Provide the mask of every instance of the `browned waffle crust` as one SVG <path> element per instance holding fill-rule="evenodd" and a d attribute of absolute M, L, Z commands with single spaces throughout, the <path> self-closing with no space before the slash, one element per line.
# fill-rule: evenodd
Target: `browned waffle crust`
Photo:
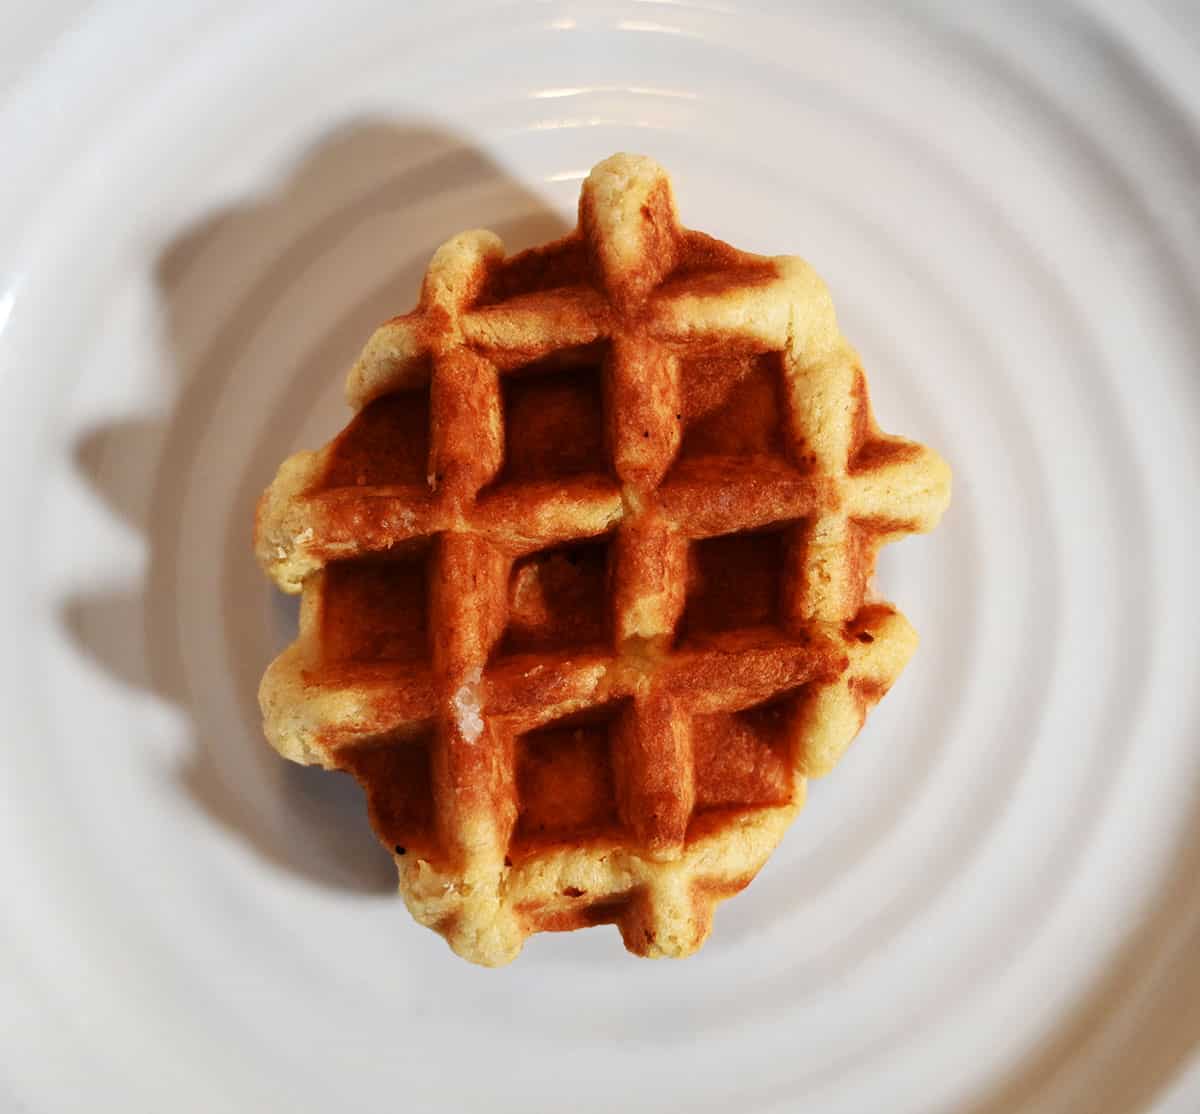
<path fill-rule="evenodd" d="M 856 354 L 840 335 L 826 287 L 800 258 L 753 256 L 679 225 L 669 180 L 652 160 L 619 154 L 596 166 L 583 186 L 577 230 L 561 240 L 507 258 L 494 234 L 470 231 L 447 242 L 432 258 L 417 310 L 380 326 L 349 375 L 348 396 L 358 415 L 327 448 L 287 459 L 260 503 L 255 540 L 260 563 L 285 591 L 303 591 L 299 639 L 269 667 L 260 692 L 267 736 L 284 757 L 351 772 L 365 787 L 374 828 L 396 857 L 402 894 L 417 919 L 444 934 L 458 954 L 488 965 L 512 960 L 530 933 L 616 922 L 629 949 L 641 955 L 688 955 L 706 939 L 714 905 L 751 881 L 803 802 L 806 777 L 829 771 L 915 649 L 915 632 L 893 607 L 864 599 L 879 545 L 934 525 L 949 499 L 949 470 L 932 450 L 878 431 Z"/>

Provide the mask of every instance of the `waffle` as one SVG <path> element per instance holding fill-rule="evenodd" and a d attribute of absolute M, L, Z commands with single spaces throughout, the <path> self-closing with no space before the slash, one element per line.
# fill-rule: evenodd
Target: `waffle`
<path fill-rule="evenodd" d="M 259 504 L 255 544 L 260 563 L 283 590 L 302 593 L 299 639 L 270 666 L 259 692 L 268 739 L 285 758 L 349 772 L 364 786 L 375 831 L 394 856 L 407 907 L 467 959 L 492 966 L 512 961 L 530 934 L 615 922 L 629 951 L 646 956 L 686 956 L 706 940 L 715 904 L 750 883 L 802 805 L 807 778 L 829 772 L 913 652 L 917 638 L 905 618 L 867 592 L 880 545 L 933 527 L 949 499 L 949 470 L 933 451 L 878 430 L 856 354 L 840 335 L 826 286 L 800 258 L 754 256 L 679 225 L 669 178 L 651 159 L 619 154 L 597 165 L 583 185 L 577 230 L 557 241 L 507 258 L 497 236 L 479 230 L 454 237 L 432 256 L 417 309 L 380 326 L 349 373 L 347 395 L 358 414 L 329 446 L 288 458 Z"/>

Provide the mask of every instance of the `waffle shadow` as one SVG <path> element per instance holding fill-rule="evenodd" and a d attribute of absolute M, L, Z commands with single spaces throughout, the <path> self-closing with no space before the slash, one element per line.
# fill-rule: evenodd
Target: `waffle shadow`
<path fill-rule="evenodd" d="M 162 419 L 122 419 L 87 431 L 74 447 L 77 470 L 110 509 L 144 537 L 148 559 L 142 579 L 129 590 L 81 595 L 66 602 L 61 619 L 77 645 L 117 681 L 149 694 L 187 715 L 192 747 L 178 774 L 182 796 L 274 866 L 319 885 L 362 893 L 393 893 L 395 867 L 370 830 L 361 790 L 348 775 L 296 766 L 277 757 L 263 739 L 256 693 L 270 657 L 295 635 L 297 601 L 281 596 L 255 566 L 250 540 L 255 502 L 281 460 L 297 447 L 298 429 L 379 322 L 414 305 L 426 261 L 419 253 L 364 298 L 339 300 L 336 275 L 329 284 L 328 327 L 292 366 L 275 372 L 288 378 L 285 404 L 260 424 L 253 444 L 227 444 L 223 450 L 242 459 L 235 496 L 206 533 L 212 548 L 205 561 L 220 570 L 211 608 L 180 608 L 181 505 L 222 393 L 236 390 L 231 371 L 250 344 L 267 347 L 285 325 L 274 312 L 295 280 L 370 219 L 482 181 L 503 212 L 525 214 L 507 223 L 484 209 L 477 216 L 516 249 L 558 235 L 565 229 L 560 217 L 483 153 L 432 125 L 372 120 L 349 123 L 317 143 L 281 183 L 187 227 L 161 250 L 153 276 L 164 314 L 168 360 L 162 374 L 177 377 L 174 404 Z M 251 291 L 214 329 L 211 304 L 185 280 L 196 266 L 215 276 L 249 258 L 263 262 Z M 221 633 L 219 654 L 205 657 L 195 647 L 211 640 L 211 627 L 199 638 L 200 611 Z M 346 415 L 331 418 L 330 436 Z M 387 250 L 368 242 L 363 251 Z"/>

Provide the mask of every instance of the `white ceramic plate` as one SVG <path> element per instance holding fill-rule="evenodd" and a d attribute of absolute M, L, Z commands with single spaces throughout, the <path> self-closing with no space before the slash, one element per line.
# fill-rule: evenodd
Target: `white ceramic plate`
<path fill-rule="evenodd" d="M 0 1108 L 37 1111 L 619 1110 L 1176 1114 L 1200 1110 L 1200 764 L 1198 593 L 1200 381 L 1200 20 L 1195 5 L 745 5 L 740 0 L 340 3 L 43 5 L 15 23 L 3 52 L 0 302 L 3 773 L 0 778 Z M 533 939 L 516 965 L 495 973 L 467 966 L 407 917 L 349 779 L 287 766 L 261 741 L 254 695 L 259 673 L 295 625 L 248 552 L 252 503 L 287 451 L 322 442 L 342 424 L 341 375 L 374 323 L 411 305 L 429 251 L 449 233 L 482 223 L 523 247 L 566 226 L 585 169 L 619 148 L 653 153 L 674 175 L 685 221 L 751 249 L 805 254 L 832 285 L 845 331 L 862 351 L 883 425 L 936 446 L 956 468 L 956 499 L 939 532 L 886 552 L 880 582 L 923 633 L 922 650 L 751 889 L 718 911 L 714 936 L 697 959 L 653 964 L 626 956 L 613 929 Z"/>

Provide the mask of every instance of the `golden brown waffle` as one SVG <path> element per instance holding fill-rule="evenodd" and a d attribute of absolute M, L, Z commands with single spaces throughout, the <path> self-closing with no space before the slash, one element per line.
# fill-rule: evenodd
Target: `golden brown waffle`
<path fill-rule="evenodd" d="M 802 803 L 806 777 L 829 771 L 915 649 L 915 632 L 896 610 L 864 598 L 880 544 L 934 526 L 949 498 L 949 470 L 931 450 L 878 431 L 856 354 L 840 335 L 826 287 L 801 259 L 756 257 L 678 225 L 669 178 L 652 160 L 619 154 L 596 166 L 583 186 L 577 230 L 559 241 L 507 258 L 498 237 L 478 230 L 455 237 L 433 255 L 417 310 L 380 327 L 349 374 L 348 398 L 359 414 L 326 449 L 289 458 L 260 502 L 256 538 L 259 560 L 284 591 L 303 591 L 299 639 L 271 665 L 260 690 L 267 737 L 286 758 L 351 772 L 365 787 L 374 828 L 396 857 L 402 893 L 415 918 L 444 934 L 458 954 L 487 965 L 510 962 L 530 933 L 615 922 L 633 953 L 685 956 L 706 939 L 715 903 L 745 887 L 762 865 Z"/>

